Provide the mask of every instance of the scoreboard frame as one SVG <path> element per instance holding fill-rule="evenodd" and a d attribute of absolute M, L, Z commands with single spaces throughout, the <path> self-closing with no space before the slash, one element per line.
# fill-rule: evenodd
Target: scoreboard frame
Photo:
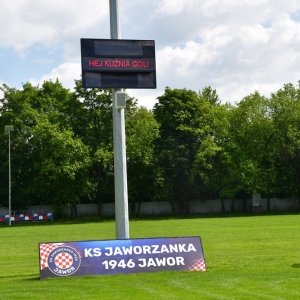
<path fill-rule="evenodd" d="M 155 50 L 155 40 L 135 40 L 113 39 L 81 39 L 81 55 L 82 77 L 82 86 L 85 88 L 110 88 L 119 89 L 123 88 L 128 89 L 156 89 L 156 73 Z"/>

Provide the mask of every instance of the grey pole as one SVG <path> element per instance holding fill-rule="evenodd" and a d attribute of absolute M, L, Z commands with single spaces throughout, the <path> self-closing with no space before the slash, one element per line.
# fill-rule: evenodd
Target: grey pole
<path fill-rule="evenodd" d="M 120 39 L 121 37 L 120 25 L 119 20 L 119 9 L 118 0 L 110 0 L 110 35 L 111 39 Z"/>
<path fill-rule="evenodd" d="M 9 133 L 8 134 L 8 139 L 9 161 L 9 226 L 11 226 L 11 163 L 10 146 L 10 132 L 14 130 L 14 129 L 13 125 L 8 125 L 6 126 L 5 127 L 5 132 Z"/>
<path fill-rule="evenodd" d="M 10 150 L 10 131 L 8 131 L 9 143 L 9 226 L 11 226 L 11 167 Z"/>
<path fill-rule="evenodd" d="M 114 151 L 114 167 L 115 189 L 115 208 L 116 230 L 116 239 L 129 239 L 129 228 L 128 205 L 127 175 L 126 156 L 125 127 L 125 122 L 124 109 L 117 109 L 117 93 L 121 90 L 113 89 L 112 93 L 113 109 L 113 129 Z M 110 27 L 111 39 L 119 39 L 121 35 L 120 32 L 118 6 L 118 0 L 110 0 Z"/>

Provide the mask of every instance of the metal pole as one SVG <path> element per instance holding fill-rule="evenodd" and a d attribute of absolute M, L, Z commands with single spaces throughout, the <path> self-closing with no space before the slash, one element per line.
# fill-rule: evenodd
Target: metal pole
<path fill-rule="evenodd" d="M 116 239 L 129 239 L 129 228 L 128 205 L 127 175 L 126 158 L 125 126 L 124 109 L 117 109 L 117 100 L 116 93 L 121 90 L 113 89 L 112 94 L 113 108 L 113 129 L 114 151 L 114 167 L 115 189 L 115 208 L 116 230 Z M 118 0 L 110 0 L 110 27 L 111 39 L 119 39 L 121 35 L 119 25 Z"/>
<path fill-rule="evenodd" d="M 10 131 L 8 131 L 9 143 L 8 148 L 9 146 L 9 226 L 11 226 L 11 167 L 10 150 Z"/>
<path fill-rule="evenodd" d="M 113 39 L 120 39 L 121 37 L 120 25 L 119 18 L 119 9 L 118 0 L 110 0 L 110 38 Z"/>

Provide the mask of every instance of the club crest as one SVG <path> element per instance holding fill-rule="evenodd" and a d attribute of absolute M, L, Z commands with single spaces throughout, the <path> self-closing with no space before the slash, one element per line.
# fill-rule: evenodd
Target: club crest
<path fill-rule="evenodd" d="M 48 257 L 48 266 L 50 271 L 59 276 L 68 276 L 74 274 L 79 268 L 81 263 L 81 259 L 79 254 L 74 248 L 67 246 L 63 246 L 55 248 L 51 251 Z"/>

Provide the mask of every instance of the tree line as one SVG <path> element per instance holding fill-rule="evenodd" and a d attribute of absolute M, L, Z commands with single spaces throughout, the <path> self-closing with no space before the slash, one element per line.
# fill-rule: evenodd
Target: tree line
<path fill-rule="evenodd" d="M 128 184 L 128 195 L 131 211 L 139 213 L 141 202 L 158 201 L 171 201 L 174 213 L 189 213 L 189 201 L 213 199 L 232 199 L 232 210 L 237 199 L 243 202 L 253 194 L 260 194 L 266 197 L 300 197 L 300 87 L 288 83 L 268 98 L 255 92 L 235 104 L 221 103 L 216 90 L 206 87 L 198 92 L 190 90 L 166 88 L 163 95 L 159 96 L 152 110 L 139 106 L 136 99 L 128 96 L 125 113 Z M 74 91 L 67 89 L 58 81 L 46 81 L 41 85 L 23 84 L 22 89 L 16 89 L 3 84 L 1 88 L 4 97 L 0 101 L 0 205 L 7 206 L 8 198 L 8 137 L 4 130 L 5 125 L 14 125 L 14 130 L 11 134 L 11 187 L 12 207 L 16 210 L 25 209 L 30 205 L 52 205 L 59 211 L 70 205 L 75 209 L 77 203 L 97 203 L 99 215 L 103 204 L 114 200 L 113 135 L 111 89 L 83 89 L 80 80 L 75 80 Z"/>

